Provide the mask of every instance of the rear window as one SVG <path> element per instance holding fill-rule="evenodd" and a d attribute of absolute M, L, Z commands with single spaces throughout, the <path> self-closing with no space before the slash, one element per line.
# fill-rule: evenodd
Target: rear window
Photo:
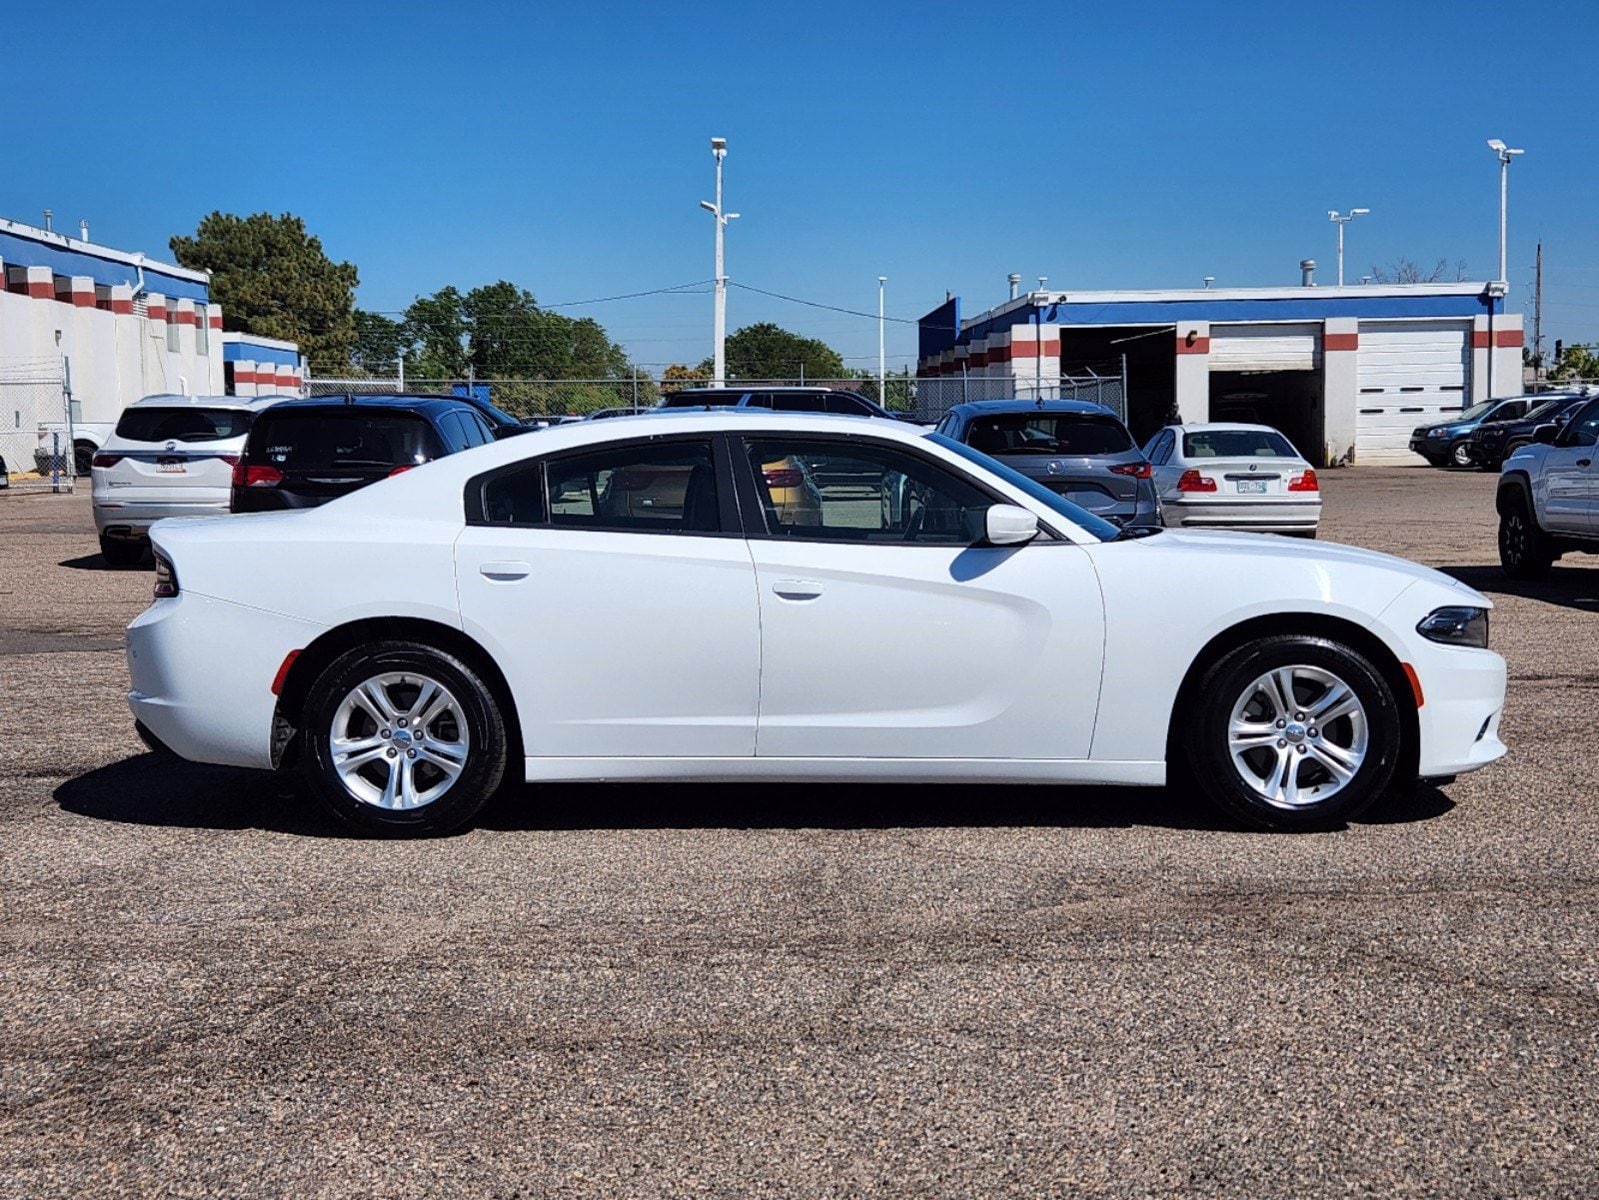
<path fill-rule="evenodd" d="M 1298 454 L 1282 435 L 1272 430 L 1215 430 L 1184 434 L 1184 458 L 1299 458 Z"/>
<path fill-rule="evenodd" d="M 437 443 L 427 422 L 420 417 L 406 414 L 340 413 L 266 414 L 257 425 L 249 444 L 248 459 L 256 463 L 269 463 L 285 470 L 312 470 L 341 467 L 384 466 L 421 463 L 437 456 Z"/>
<path fill-rule="evenodd" d="M 1089 456 L 1121 453 L 1135 448 L 1132 438 L 1124 426 L 1113 418 L 1074 414 L 1018 413 L 977 418 L 969 428 L 966 439 L 972 448 L 989 455 L 1045 454 L 1059 456 Z"/>
<path fill-rule="evenodd" d="M 185 443 L 225 440 L 244 436 L 250 431 L 253 413 L 242 409 L 206 408 L 185 406 L 163 407 L 132 407 L 124 411 L 115 428 L 116 436 L 129 440 L 151 442 L 175 441 Z"/>

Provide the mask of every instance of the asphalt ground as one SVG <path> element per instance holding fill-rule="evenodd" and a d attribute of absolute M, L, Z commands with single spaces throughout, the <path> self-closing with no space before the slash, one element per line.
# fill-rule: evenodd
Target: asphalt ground
<path fill-rule="evenodd" d="M 0 1196 L 1542 1196 L 1599 1195 L 1599 822 L 1591 773 L 1599 658 L 1599 558 L 1568 560 L 1547 584 L 1506 586 L 1495 568 L 1492 476 L 1419 469 L 1326 472 L 1324 535 L 1440 565 L 1495 596 L 1494 643 L 1511 664 L 1505 762 L 1440 790 L 1426 789 L 1336 833 L 1276 837 L 1235 830 L 1188 795 L 1113 789 L 570 786 L 515 790 L 466 835 L 430 842 L 372 842 L 342 836 L 293 788 L 265 775 L 177 764 L 142 753 L 126 709 L 122 630 L 150 593 L 150 570 L 105 570 L 98 559 L 86 497 L 0 496 Z"/>

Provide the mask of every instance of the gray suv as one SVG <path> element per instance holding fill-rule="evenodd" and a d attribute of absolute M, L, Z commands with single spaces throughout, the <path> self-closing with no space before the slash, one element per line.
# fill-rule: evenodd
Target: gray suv
<path fill-rule="evenodd" d="M 937 431 L 1011 467 L 1095 515 L 1125 527 L 1161 526 L 1161 513 L 1152 468 L 1123 423 L 1111 410 L 1088 402 L 1060 400 L 1003 400 L 964 403 L 953 407 L 939 423 Z"/>
<path fill-rule="evenodd" d="M 1499 550 L 1503 570 L 1512 579 L 1536 579 L 1546 574 L 1554 562 L 1568 551 L 1599 552 L 1599 493 L 1594 489 L 1599 473 L 1599 399 L 1593 399 L 1577 411 L 1563 426 L 1541 425 L 1534 432 L 1534 441 L 1515 450 L 1504 462 L 1496 498 L 1499 517 Z"/>

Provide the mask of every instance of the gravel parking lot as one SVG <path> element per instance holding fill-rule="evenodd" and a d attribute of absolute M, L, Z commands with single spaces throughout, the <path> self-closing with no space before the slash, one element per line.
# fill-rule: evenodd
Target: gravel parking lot
<path fill-rule="evenodd" d="M 1440 565 L 1495 596 L 1494 643 L 1511 665 L 1506 762 L 1441 790 L 1427 789 L 1337 833 L 1290 837 L 1237 832 L 1189 796 L 1152 790 L 572 786 L 515 791 L 467 835 L 416 844 L 344 838 L 292 789 L 265 775 L 165 763 L 141 751 L 126 710 L 122 628 L 147 602 L 150 570 L 106 571 L 97 556 L 87 497 L 0 496 L 0 776 L 0 1196 L 1312 1196 L 1570 1196 L 1599 1194 L 1599 821 L 1590 769 L 1599 675 L 1599 560 L 1572 559 L 1543 584 L 1506 586 L 1496 568 L 1491 475 L 1370 468 L 1326 473 L 1325 536 Z"/>

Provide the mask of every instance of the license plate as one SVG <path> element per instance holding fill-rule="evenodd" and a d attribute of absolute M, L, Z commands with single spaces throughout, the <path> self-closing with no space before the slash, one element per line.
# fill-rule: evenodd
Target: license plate
<path fill-rule="evenodd" d="M 179 474 L 186 473 L 186 465 L 184 460 L 176 458 L 159 458 L 156 464 L 157 473 L 166 473 Z"/>
<path fill-rule="evenodd" d="M 1260 481 L 1239 481 L 1237 485 L 1237 489 L 1240 494 L 1264 494 L 1267 489 L 1265 480 Z"/>

